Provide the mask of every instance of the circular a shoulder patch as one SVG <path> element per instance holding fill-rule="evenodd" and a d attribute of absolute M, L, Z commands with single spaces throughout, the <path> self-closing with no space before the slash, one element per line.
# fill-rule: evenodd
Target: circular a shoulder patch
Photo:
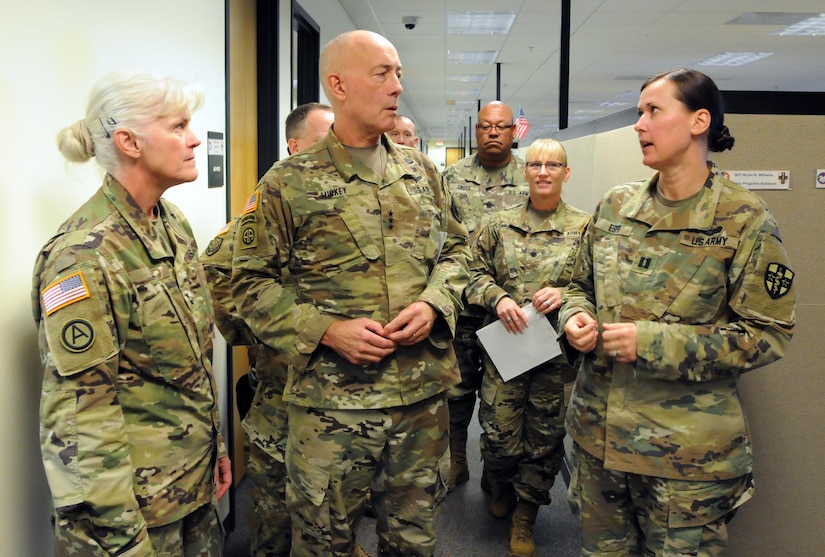
<path fill-rule="evenodd" d="M 214 256 L 219 250 L 221 246 L 223 241 L 223 237 L 214 237 L 210 242 L 207 247 L 205 251 L 208 256 Z"/>
<path fill-rule="evenodd" d="M 62 328 L 60 337 L 61 343 L 65 349 L 71 352 L 76 353 L 84 352 L 90 348 L 94 342 L 95 338 L 95 333 L 92 325 L 88 320 L 78 318 L 68 321 Z"/>

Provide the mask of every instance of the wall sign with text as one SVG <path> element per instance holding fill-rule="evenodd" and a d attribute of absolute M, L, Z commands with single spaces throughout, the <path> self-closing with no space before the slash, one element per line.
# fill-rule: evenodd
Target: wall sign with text
<path fill-rule="evenodd" d="M 724 176 L 748 189 L 754 190 L 758 189 L 765 190 L 790 190 L 790 172 L 786 170 L 758 170 L 738 171 L 731 170 L 729 171 L 721 171 Z"/>

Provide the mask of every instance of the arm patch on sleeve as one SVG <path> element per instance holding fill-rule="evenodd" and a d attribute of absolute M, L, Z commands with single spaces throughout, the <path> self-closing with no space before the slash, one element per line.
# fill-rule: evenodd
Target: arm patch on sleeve
<path fill-rule="evenodd" d="M 790 269 L 784 265 L 776 262 L 772 262 L 767 265 L 764 277 L 764 282 L 768 295 L 773 299 L 777 299 L 782 297 L 790 291 L 793 281 L 795 273 Z"/>
<path fill-rule="evenodd" d="M 107 308 L 107 300 L 99 269 L 86 267 L 56 281 L 43 291 L 43 325 L 49 352 L 58 373 L 63 376 L 68 376 L 94 366 L 114 356 L 119 351 L 114 332 L 115 327 L 112 316 Z M 76 289 L 72 295 L 75 299 L 54 308 L 50 313 L 46 309 L 45 293 L 50 289 L 74 277 L 78 277 L 63 289 Z"/>

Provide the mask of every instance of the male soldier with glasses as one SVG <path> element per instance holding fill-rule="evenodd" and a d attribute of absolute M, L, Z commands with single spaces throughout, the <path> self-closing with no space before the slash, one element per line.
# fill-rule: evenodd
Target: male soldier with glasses
<path fill-rule="evenodd" d="M 523 205 L 529 197 L 529 187 L 524 177 L 523 164 L 512 152 L 514 133 L 514 121 L 512 108 L 499 101 L 493 101 L 480 110 L 475 128 L 477 152 L 456 162 L 444 171 L 443 176 L 470 234 L 471 246 L 479 232 L 495 212 L 516 205 Z M 483 352 L 477 342 L 476 331 L 484 324 L 485 308 L 465 303 L 465 308 L 457 323 L 454 345 L 462 381 L 448 391 L 448 403 L 450 415 L 450 434 L 451 468 L 448 491 L 452 491 L 459 484 L 469 480 L 466 450 L 468 427 L 473 415 L 477 393 L 481 385 L 483 374 Z M 494 499 L 499 490 L 483 476 L 481 488 L 492 492 Z"/>

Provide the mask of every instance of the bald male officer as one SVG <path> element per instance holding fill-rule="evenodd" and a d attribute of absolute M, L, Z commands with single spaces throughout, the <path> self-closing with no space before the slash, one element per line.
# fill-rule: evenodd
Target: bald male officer
<path fill-rule="evenodd" d="M 513 112 L 509 106 L 497 100 L 484 106 L 479 112 L 475 132 L 478 149 L 476 153 L 462 159 L 445 169 L 443 175 L 473 242 L 477 234 L 497 211 L 526 203 L 529 195 L 529 187 L 524 177 L 523 164 L 512 152 L 514 135 Z M 486 313 L 485 308 L 469 304 L 459 318 L 454 343 L 461 376 L 461 383 L 449 391 L 451 470 L 449 481 L 449 492 L 458 485 L 469 480 L 466 449 L 468 430 L 483 377 L 483 363 L 482 350 L 477 341 L 476 331 L 483 325 Z M 488 482 L 482 481 L 482 488 L 490 489 Z"/>
<path fill-rule="evenodd" d="M 328 137 L 300 154 L 276 164 L 259 183 L 241 219 L 233 263 L 232 288 L 236 305 L 258 339 L 286 353 L 290 363 L 284 398 L 288 403 L 287 496 L 293 527 L 292 556 L 348 556 L 353 542 L 352 525 L 363 507 L 364 496 L 380 468 L 382 489 L 374 493 L 380 554 L 429 557 L 435 553 L 435 512 L 445 493 L 445 478 L 449 464 L 446 390 L 458 380 L 451 341 L 468 271 L 467 230 L 459 221 L 438 169 L 430 159 L 414 149 L 398 149 L 385 133 L 394 128 L 401 85 L 401 64 L 395 47 L 380 34 L 359 30 L 341 34 L 327 44 L 320 57 L 322 84 L 336 116 Z"/>

